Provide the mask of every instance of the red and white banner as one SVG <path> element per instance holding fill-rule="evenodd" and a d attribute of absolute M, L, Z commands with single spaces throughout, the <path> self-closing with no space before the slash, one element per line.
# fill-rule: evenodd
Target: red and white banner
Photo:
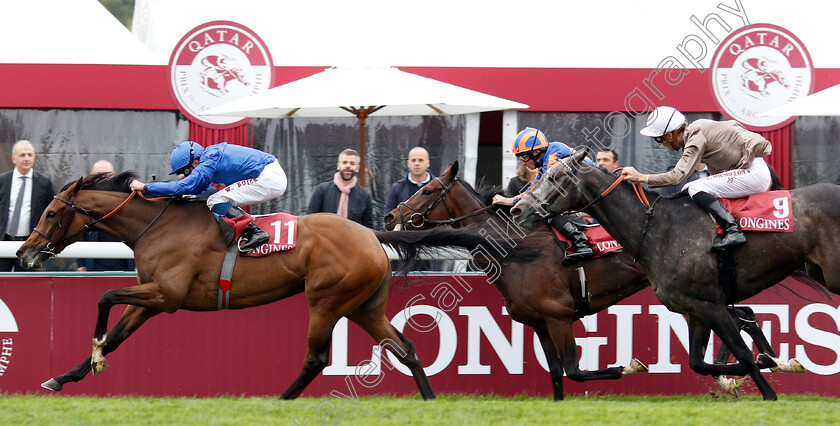
<path fill-rule="evenodd" d="M 109 368 L 101 375 L 65 385 L 63 394 L 212 396 L 221 394 L 280 395 L 300 372 L 306 348 L 307 304 L 302 294 L 274 304 L 245 310 L 201 313 L 181 311 L 151 318 L 115 352 L 107 355 Z M 532 329 L 510 320 L 499 293 L 485 275 L 411 276 L 409 286 L 398 279 L 389 299 L 388 318 L 414 342 L 435 392 L 551 395 L 551 387 L 542 352 Z M 135 285 L 135 277 L 59 277 L 1 276 L 0 289 L 0 390 L 4 392 L 47 392 L 38 386 L 44 381 L 67 371 L 89 357 L 98 301 L 105 290 Z M 698 394 L 717 389 L 711 378 L 697 375 L 687 365 L 688 329 L 684 318 L 666 310 L 647 289 L 575 325 L 582 369 L 593 369 L 626 364 L 633 356 L 650 366 L 650 373 L 632 375 L 617 381 L 563 382 L 568 396 L 589 393 L 654 394 Z M 836 383 L 840 369 L 840 315 L 838 299 L 829 302 L 803 285 L 788 279 L 785 286 L 811 300 L 799 298 L 780 285 L 746 302 L 754 309 L 769 341 L 782 358 L 797 357 L 808 370 L 805 374 L 766 373 L 778 393 L 812 393 L 840 396 Z M 390 356 L 382 363 L 376 343 L 358 327 L 341 320 L 334 331 L 330 366 L 304 391 L 304 396 L 393 394 L 408 395 L 417 393 L 413 378 Z M 123 309 L 117 306 L 111 313 L 111 327 L 116 322 Z M 716 340 L 707 357 L 720 346 Z M 368 375 L 364 381 L 357 374 Z"/>

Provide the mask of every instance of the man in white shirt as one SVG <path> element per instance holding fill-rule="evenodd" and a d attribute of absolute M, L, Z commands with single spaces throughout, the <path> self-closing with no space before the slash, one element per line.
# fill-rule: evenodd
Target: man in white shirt
<path fill-rule="evenodd" d="M 36 155 L 33 146 L 28 140 L 20 140 L 13 145 L 11 158 L 15 168 L 0 175 L 0 225 L 3 229 L 3 241 L 25 241 L 39 221 L 40 217 L 55 195 L 51 180 L 47 177 L 33 170 Z M 23 270 L 17 259 L 0 258 L 0 271 L 19 271 Z"/>

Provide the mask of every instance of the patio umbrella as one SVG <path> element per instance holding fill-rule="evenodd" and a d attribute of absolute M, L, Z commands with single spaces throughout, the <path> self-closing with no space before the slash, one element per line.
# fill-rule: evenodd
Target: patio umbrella
<path fill-rule="evenodd" d="M 241 117 L 281 118 L 294 117 L 337 117 L 352 115 L 357 117 L 360 130 L 360 184 L 365 185 L 365 124 L 368 116 L 439 115 L 463 114 L 506 109 L 526 109 L 527 105 L 497 97 L 403 71 L 393 67 L 335 67 L 302 79 L 278 86 L 267 91 L 206 110 L 201 114 Z"/>
<path fill-rule="evenodd" d="M 763 113 L 762 116 L 836 116 L 840 115 L 840 85 L 836 85 L 831 87 L 797 100 L 771 109 Z"/>

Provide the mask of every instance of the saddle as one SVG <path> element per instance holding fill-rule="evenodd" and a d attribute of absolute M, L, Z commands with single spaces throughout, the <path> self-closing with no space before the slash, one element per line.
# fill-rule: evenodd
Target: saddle
<path fill-rule="evenodd" d="M 718 199 L 721 203 L 735 218 L 743 231 L 793 232 L 794 218 L 792 208 L 792 203 L 789 191 L 782 190 L 760 193 L 737 199 Z M 722 233 L 720 226 L 716 225 L 717 232 Z"/>
<path fill-rule="evenodd" d="M 582 225 L 572 222 L 576 226 L 586 235 L 593 250 L 595 259 L 609 253 L 622 251 L 622 247 L 600 224 L 586 225 Z M 567 253 L 572 253 L 573 243 L 552 226 L 551 229 L 557 239 L 568 243 Z"/>
<path fill-rule="evenodd" d="M 235 231 L 233 226 L 227 221 L 221 219 L 221 217 L 217 217 L 217 222 L 219 227 L 225 243 L 225 247 L 229 247 L 233 242 L 237 235 L 241 233 L 241 231 L 238 233 Z"/>
<path fill-rule="evenodd" d="M 226 248 L 238 242 L 240 236 L 250 222 L 254 222 L 269 234 L 270 238 L 268 242 L 247 253 L 242 253 L 243 256 L 260 257 L 276 252 L 294 250 L 296 243 L 298 216 L 282 213 L 275 213 L 267 216 L 241 216 L 234 218 L 218 216 L 219 227 L 225 242 Z"/>

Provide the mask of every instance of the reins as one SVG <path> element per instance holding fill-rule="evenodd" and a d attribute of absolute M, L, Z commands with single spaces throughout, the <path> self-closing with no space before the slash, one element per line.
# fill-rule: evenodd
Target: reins
<path fill-rule="evenodd" d="M 461 221 L 479 215 L 489 210 L 494 207 L 491 205 L 480 208 L 470 213 L 456 217 L 446 200 L 446 196 L 454 184 L 460 179 L 456 176 L 448 185 L 444 184 L 440 177 L 435 178 L 444 188 L 441 193 L 422 213 L 405 202 L 401 202 L 398 206 L 402 225 L 407 226 L 409 225 L 414 228 L 419 228 L 427 224 L 438 225 L 442 224 L 453 225 Z M 441 201 L 452 218 L 440 220 L 434 219 L 427 219 L 426 217 Z M 404 206 L 413 213 L 406 220 L 404 215 L 402 215 L 402 207 Z M 419 218 L 419 224 L 414 224 L 414 218 Z"/>
<path fill-rule="evenodd" d="M 641 252 L 641 248 L 653 218 L 655 205 L 662 197 L 660 196 L 656 198 L 652 205 L 648 200 L 641 184 L 637 182 L 630 182 L 638 199 L 647 209 L 645 213 L 646 217 L 645 222 L 636 251 L 638 253 L 634 257 L 634 262 L 638 262 L 638 256 Z M 619 176 L 611 185 L 579 211 L 583 211 L 590 207 L 605 197 L 621 184 L 624 180 L 623 176 Z M 620 168 L 615 170 L 621 170 Z"/>
<path fill-rule="evenodd" d="M 590 202 L 579 211 L 583 211 L 590 207 L 595 203 L 599 201 L 610 193 L 624 181 L 624 177 L 619 176 L 614 182 L 597 197 Z M 638 199 L 644 206 L 648 208 L 648 214 L 652 214 L 652 208 L 640 183 L 634 182 L 630 182 Z"/>
<path fill-rule="evenodd" d="M 132 245 L 155 223 L 171 203 L 172 198 L 161 197 L 153 198 L 148 198 L 137 191 L 132 191 L 130 195 L 116 207 L 111 211 L 100 218 L 95 220 L 92 218 L 89 210 L 75 204 L 75 194 L 72 195 L 69 200 L 62 198 L 57 195 L 53 198 L 67 204 L 56 225 L 47 233 L 35 228 L 32 229 L 47 239 L 48 243 L 40 252 L 46 253 L 52 256 L 59 254 L 61 250 L 54 250 L 62 240 L 64 240 L 76 210 L 83 212 L 90 221 L 77 231 L 66 238 L 71 239 L 82 233 L 86 233 L 90 231 L 93 226 L 113 216 L 128 204 L 128 202 L 138 194 L 144 199 L 148 201 L 160 201 L 165 199 L 169 200 L 163 208 L 147 227 L 136 237 Z"/>
<path fill-rule="evenodd" d="M 425 219 L 425 223 L 434 224 L 448 224 L 452 225 L 466 219 L 476 216 L 485 212 L 493 208 L 493 205 L 489 205 L 478 209 L 470 213 L 464 215 L 443 220 Z"/>

